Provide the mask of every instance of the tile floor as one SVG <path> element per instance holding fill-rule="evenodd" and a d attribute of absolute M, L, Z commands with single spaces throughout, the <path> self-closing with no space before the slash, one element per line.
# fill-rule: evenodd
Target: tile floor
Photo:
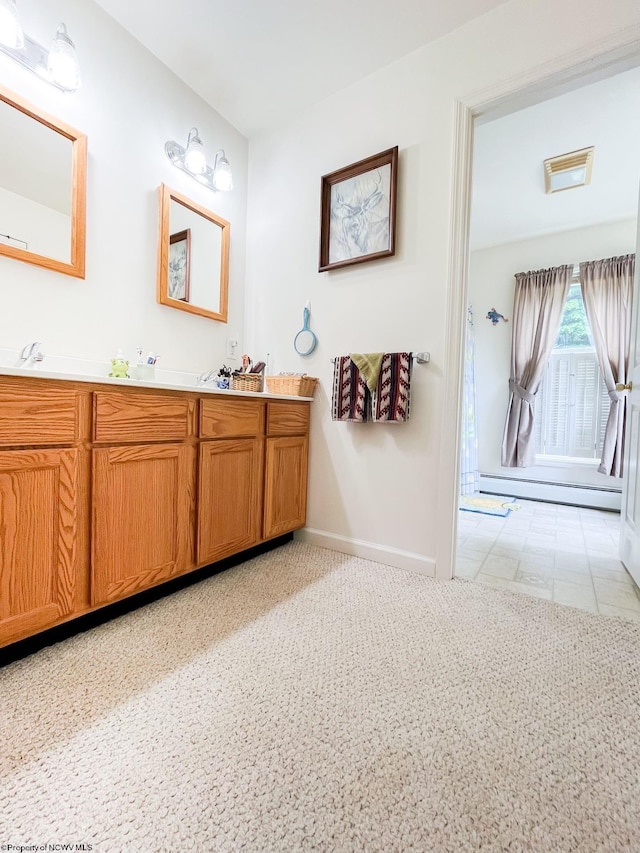
<path fill-rule="evenodd" d="M 617 557 L 620 517 L 618 513 L 519 500 L 520 509 L 503 518 L 465 511 L 459 511 L 456 569 L 457 576 L 536 596 L 591 612 L 617 616 L 640 623 L 640 591 Z"/>

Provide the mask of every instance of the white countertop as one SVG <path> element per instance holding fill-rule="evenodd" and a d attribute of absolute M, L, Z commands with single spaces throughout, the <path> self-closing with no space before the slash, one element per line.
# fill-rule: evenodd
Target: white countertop
<path fill-rule="evenodd" d="M 214 394 L 235 397 L 254 397 L 272 399 L 285 399 L 303 401 L 310 401 L 314 398 L 294 395 L 273 394 L 266 391 L 262 392 L 239 391 L 220 389 L 211 384 L 197 385 L 198 374 L 168 370 L 160 368 L 155 369 L 156 380 L 121 379 L 108 376 L 110 365 L 82 360 L 51 356 L 38 363 L 33 363 L 26 367 L 19 367 L 6 362 L 16 359 L 17 355 L 14 351 L 0 350 L 0 375 L 56 380 L 106 384 L 131 388 L 142 387 L 151 389 L 194 392 L 200 394 Z"/>

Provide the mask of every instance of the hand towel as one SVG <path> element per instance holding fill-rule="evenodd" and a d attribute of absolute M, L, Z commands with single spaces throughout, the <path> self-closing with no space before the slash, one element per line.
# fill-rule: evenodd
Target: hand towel
<path fill-rule="evenodd" d="M 384 353 L 381 352 L 377 353 L 351 353 L 350 357 L 360 371 L 364 378 L 368 388 L 371 393 L 375 391 L 377 386 Z"/>
<path fill-rule="evenodd" d="M 369 419 L 368 411 L 370 403 L 370 396 L 364 378 L 349 356 L 336 357 L 334 364 L 334 369 L 332 403 L 332 419 L 336 421 L 358 422 L 362 423 Z"/>
<path fill-rule="evenodd" d="M 410 389 L 412 362 L 412 353 L 384 353 L 377 386 L 372 398 L 371 411 L 373 422 L 397 423 L 409 421 L 410 412 Z"/>

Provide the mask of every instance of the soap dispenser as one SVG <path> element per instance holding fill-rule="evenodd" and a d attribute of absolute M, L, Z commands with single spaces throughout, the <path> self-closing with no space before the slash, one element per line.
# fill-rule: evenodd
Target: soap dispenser
<path fill-rule="evenodd" d="M 108 375 L 115 378 L 130 378 L 128 373 L 129 363 L 124 357 L 122 349 L 118 349 L 117 353 L 115 358 L 111 359 L 111 371 Z"/>

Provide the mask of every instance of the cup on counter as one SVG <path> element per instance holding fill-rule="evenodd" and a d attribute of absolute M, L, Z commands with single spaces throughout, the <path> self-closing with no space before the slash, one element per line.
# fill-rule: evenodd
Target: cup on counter
<path fill-rule="evenodd" d="M 133 369 L 133 374 L 134 378 L 140 381 L 146 381 L 150 382 L 155 381 L 155 365 L 151 364 L 140 363 L 135 365 Z"/>

